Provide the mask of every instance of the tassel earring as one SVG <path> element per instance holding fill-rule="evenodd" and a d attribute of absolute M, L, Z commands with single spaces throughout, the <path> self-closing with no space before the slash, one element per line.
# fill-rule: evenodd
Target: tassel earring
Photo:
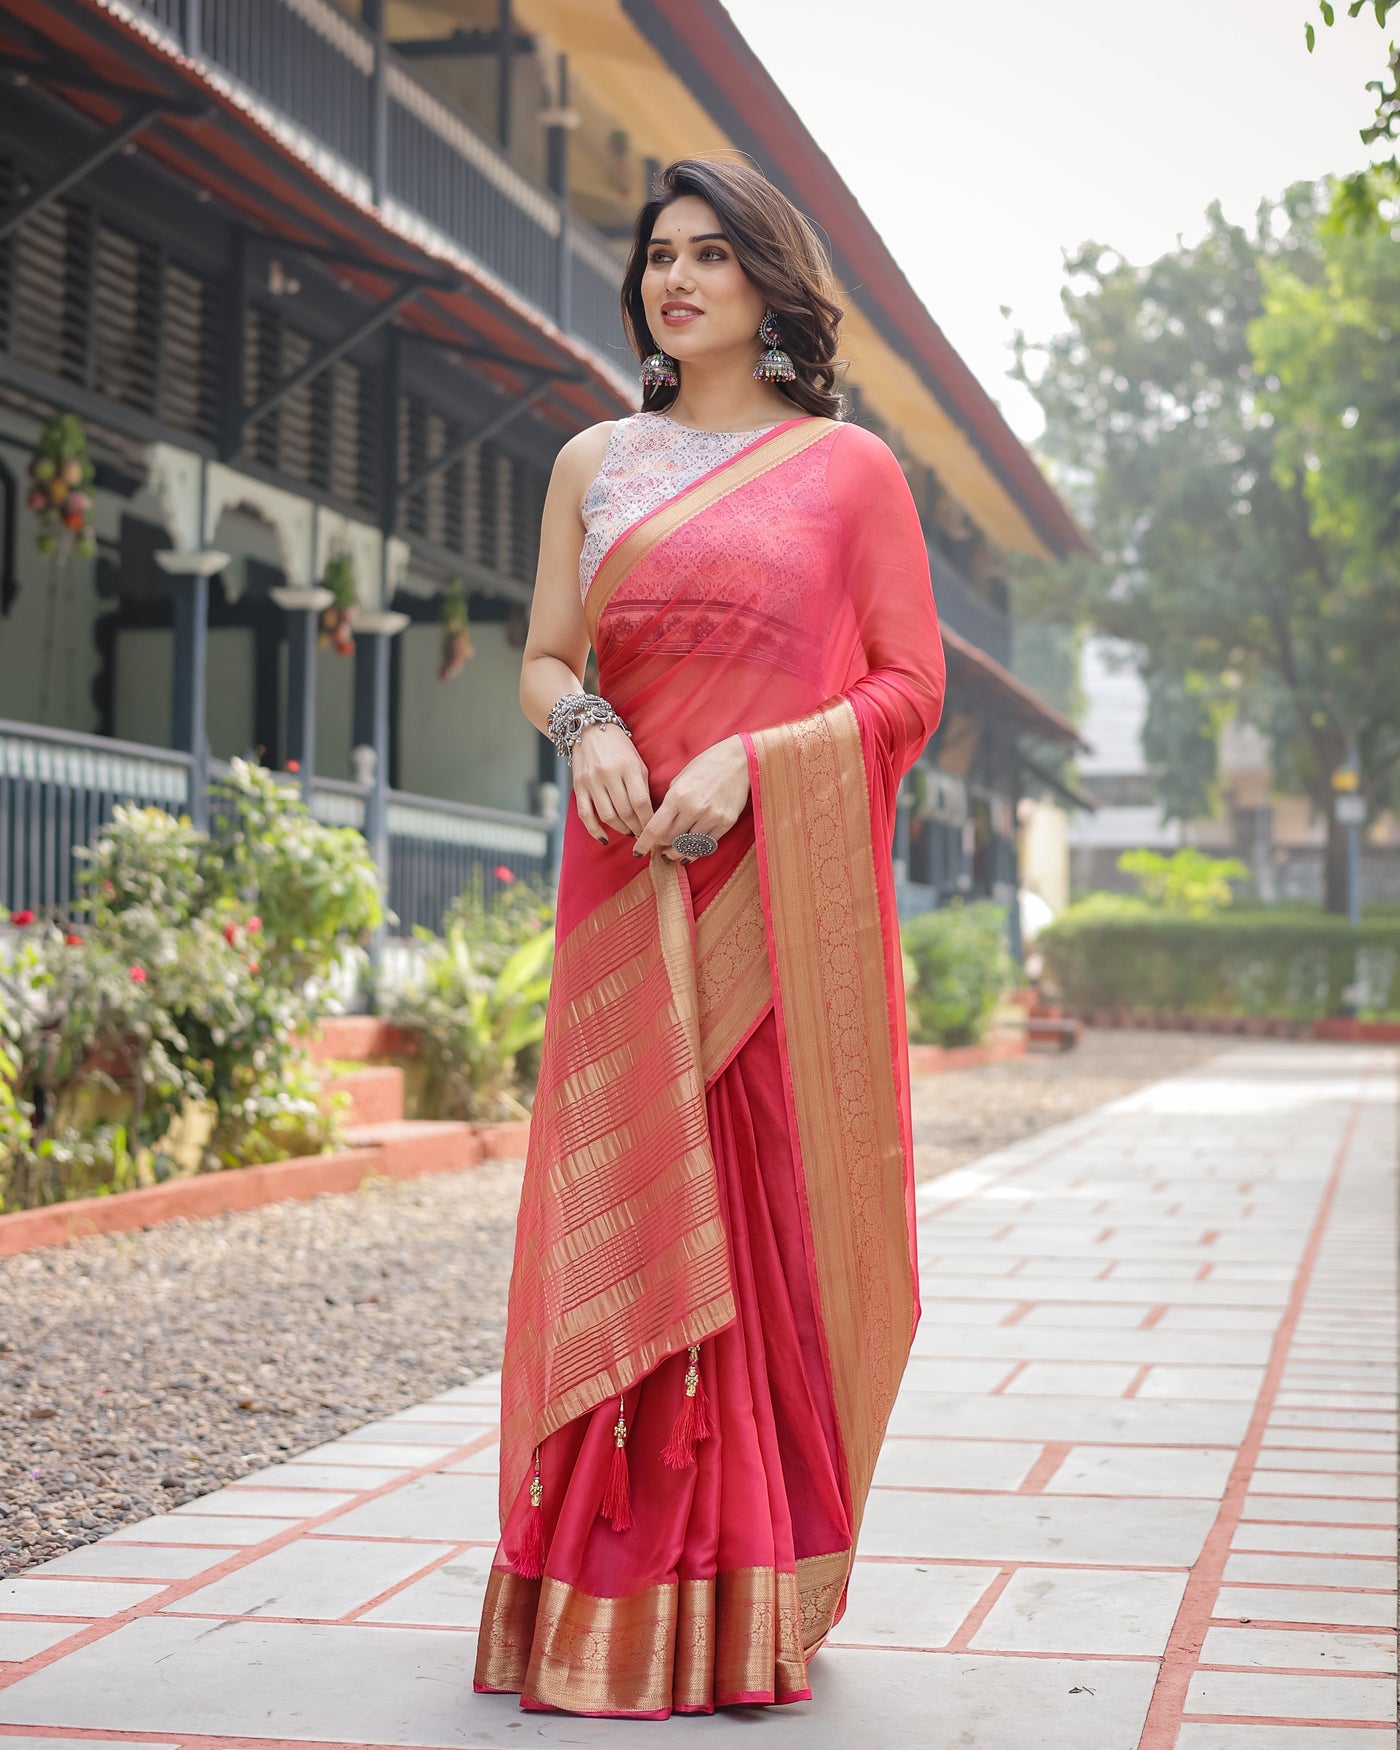
<path fill-rule="evenodd" d="M 708 1437 L 713 1431 L 704 1384 L 699 1369 L 699 1344 L 689 1347 L 689 1365 L 685 1376 L 683 1401 L 670 1437 L 661 1455 L 664 1463 L 670 1468 L 681 1469 L 693 1462 L 697 1442 Z"/>
<path fill-rule="evenodd" d="M 530 1486 L 530 1506 L 515 1567 L 519 1576 L 533 1579 L 543 1576 L 545 1551 L 542 1506 L 543 1487 L 540 1474 L 539 1447 L 535 1449 L 534 1470 Z"/>
<path fill-rule="evenodd" d="M 663 351 L 659 349 L 642 360 L 641 367 L 641 376 L 643 384 L 647 387 L 679 387 L 679 377 L 675 360 Z"/>
<path fill-rule="evenodd" d="M 757 380 L 780 383 L 793 381 L 797 374 L 792 358 L 780 345 L 781 338 L 776 317 L 772 312 L 766 312 L 757 333 L 765 348 L 755 367 L 753 375 Z"/>
<path fill-rule="evenodd" d="M 620 1397 L 618 1418 L 613 1430 L 614 1448 L 606 1486 L 599 1513 L 609 1519 L 614 1530 L 620 1532 L 630 1529 L 633 1523 L 630 1500 L 630 1480 L 625 1448 L 629 1430 L 625 1418 L 625 1401 Z"/>

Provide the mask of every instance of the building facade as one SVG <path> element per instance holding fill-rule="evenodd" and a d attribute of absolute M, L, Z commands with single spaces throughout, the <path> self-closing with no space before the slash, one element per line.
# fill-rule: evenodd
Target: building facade
<path fill-rule="evenodd" d="M 959 893 L 1015 899 L 1017 800 L 1042 783 L 1035 744 L 1076 734 L 1011 676 L 1006 553 L 1066 554 L 1084 543 L 1063 507 L 906 283 L 878 236 L 719 6 L 708 0 L 458 0 L 435 6 L 368 0 L 13 0 L 0 23 L 0 742 L 0 903 L 63 906 L 71 895 L 70 850 L 119 799 L 198 807 L 211 770 L 240 753 L 295 772 L 317 813 L 364 829 L 384 863 L 400 925 L 435 925 L 473 868 L 542 871 L 554 862 L 564 770 L 517 705 L 544 487 L 556 449 L 577 429 L 636 407 L 637 369 L 621 333 L 617 294 L 631 221 L 659 164 L 688 153 L 745 151 L 824 227 L 849 296 L 843 339 L 855 416 L 885 436 L 902 460 L 924 522 L 950 665 L 946 722 L 905 784 L 893 850 L 906 912 Z M 49 421 L 65 412 L 81 419 L 92 467 L 92 555 L 39 552 L 29 466 Z M 325 646 L 317 629 L 349 607 L 339 638 Z M 440 680 L 451 626 L 458 673 Z"/>

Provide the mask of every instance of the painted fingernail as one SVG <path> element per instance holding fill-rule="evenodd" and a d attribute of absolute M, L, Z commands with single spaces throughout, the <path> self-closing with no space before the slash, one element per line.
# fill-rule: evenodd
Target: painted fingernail
<path fill-rule="evenodd" d="M 606 846 L 609 842 L 605 836 L 601 834 L 597 836 L 600 843 Z"/>

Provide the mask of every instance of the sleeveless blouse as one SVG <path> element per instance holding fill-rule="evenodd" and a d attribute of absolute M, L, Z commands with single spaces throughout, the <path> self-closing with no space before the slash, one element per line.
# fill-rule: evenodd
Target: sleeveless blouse
<path fill-rule="evenodd" d="M 617 420 L 609 439 L 600 468 L 582 503 L 582 518 L 586 531 L 579 564 L 580 591 L 584 598 L 608 550 L 626 530 L 690 485 L 730 459 L 772 427 L 735 432 L 710 432 L 684 426 L 662 412 L 643 412 Z"/>

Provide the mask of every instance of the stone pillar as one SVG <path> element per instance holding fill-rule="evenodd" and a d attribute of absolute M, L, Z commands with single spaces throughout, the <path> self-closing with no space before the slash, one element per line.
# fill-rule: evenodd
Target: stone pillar
<path fill-rule="evenodd" d="M 213 549 L 157 552 L 156 561 L 172 580 L 174 611 L 174 676 L 172 696 L 171 747 L 192 756 L 189 772 L 188 812 L 194 824 L 203 831 L 208 822 L 208 797 L 209 755 L 207 721 L 208 580 L 229 565 L 229 555 Z"/>
<path fill-rule="evenodd" d="M 297 762 L 302 798 L 309 810 L 312 801 L 316 751 L 316 669 L 319 614 L 335 600 L 331 591 L 324 588 L 278 587 L 269 593 L 288 616 L 287 760 Z"/>
<path fill-rule="evenodd" d="M 376 863 L 387 900 L 389 888 L 389 855 L 387 813 L 390 732 L 389 687 L 390 641 L 409 624 L 409 615 L 393 611 L 360 612 L 353 627 L 356 641 L 352 740 L 356 749 L 368 746 L 373 752 L 372 782 L 365 804 L 364 834 Z M 378 938 L 371 952 L 377 960 L 380 943 Z"/>

